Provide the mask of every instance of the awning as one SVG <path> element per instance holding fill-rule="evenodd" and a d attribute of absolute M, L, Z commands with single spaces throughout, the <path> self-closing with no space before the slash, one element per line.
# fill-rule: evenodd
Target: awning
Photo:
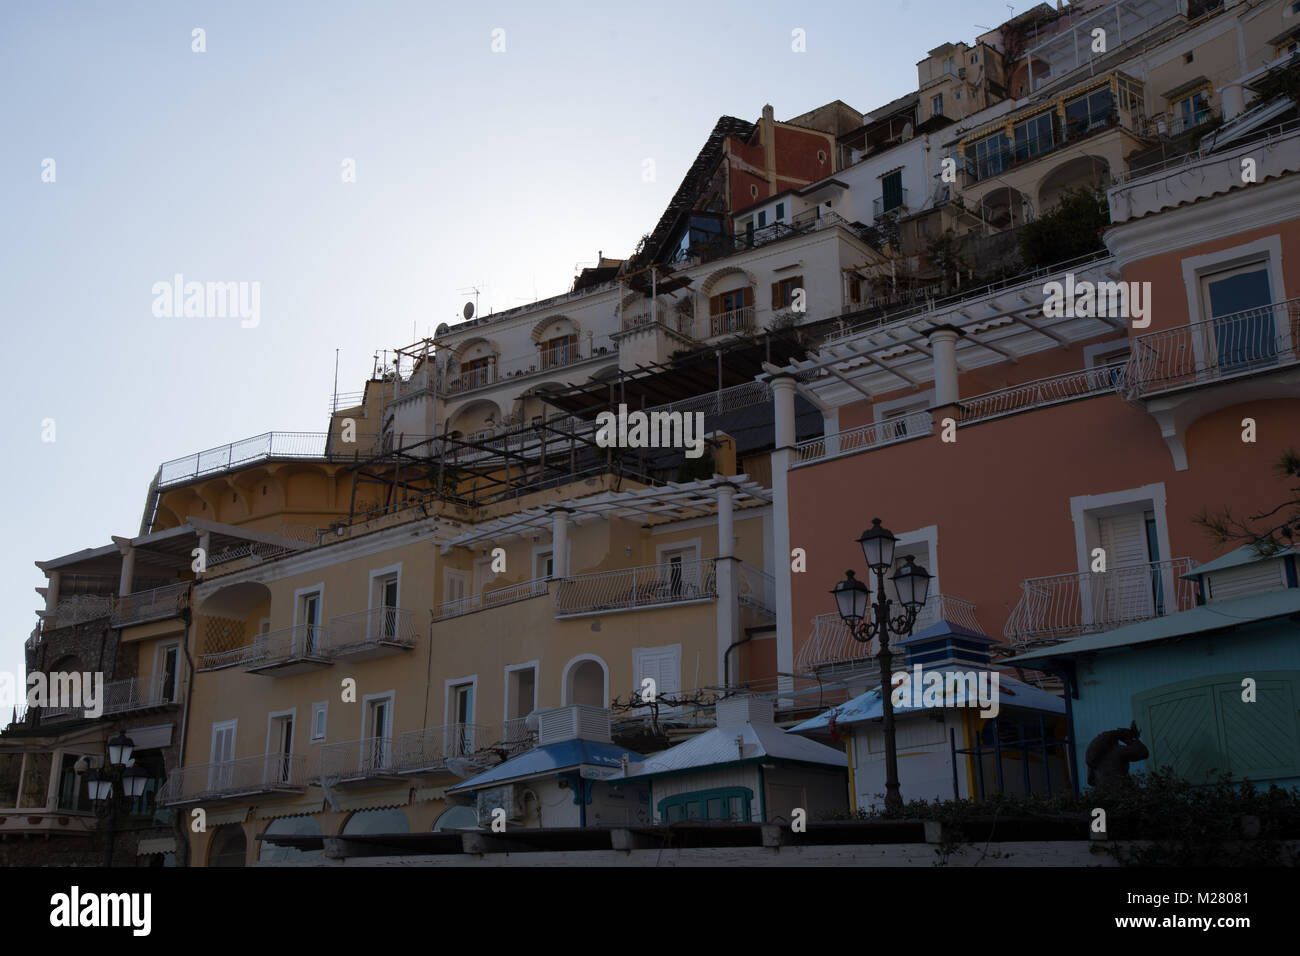
<path fill-rule="evenodd" d="M 283 817 L 310 815 L 321 811 L 324 807 L 323 796 L 303 797 L 296 800 L 273 804 L 261 805 L 255 808 L 254 815 L 256 819 L 269 819 Z"/>
<path fill-rule="evenodd" d="M 237 807 L 237 808 L 213 810 L 205 810 L 205 825 L 208 829 L 221 825 L 244 822 L 247 817 L 248 807 Z"/>
<path fill-rule="evenodd" d="M 411 788 L 408 783 L 377 791 L 363 792 L 335 792 L 334 803 L 336 810 L 349 811 L 399 807 L 409 805 L 411 798 Z"/>
<path fill-rule="evenodd" d="M 445 787 L 420 787 L 415 789 L 413 793 L 411 802 L 415 803 L 442 800 L 446 799 L 446 792 L 447 788 Z"/>
<path fill-rule="evenodd" d="M 1210 85 L 1210 81 L 1206 76 L 1202 75 L 1173 88 L 1165 93 L 1161 94 L 1164 99 L 1171 102 L 1178 99 L 1199 89 Z"/>
<path fill-rule="evenodd" d="M 159 837 L 139 840 L 137 844 L 137 856 L 143 856 L 164 853 L 175 852 L 175 837 Z"/>

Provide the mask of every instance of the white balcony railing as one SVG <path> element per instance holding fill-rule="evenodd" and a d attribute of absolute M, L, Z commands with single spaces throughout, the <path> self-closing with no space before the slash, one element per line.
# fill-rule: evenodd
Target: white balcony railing
<path fill-rule="evenodd" d="M 216 763 L 186 766 L 173 770 L 156 799 L 159 805 L 197 802 L 239 795 L 283 791 L 298 791 L 307 787 L 308 761 L 303 755 L 268 753 L 261 755 Z"/>
<path fill-rule="evenodd" d="M 581 574 L 560 582 L 555 596 L 555 614 L 559 616 L 594 613 L 671 604 L 716 597 L 716 584 L 713 559 L 692 560 Z"/>
<path fill-rule="evenodd" d="M 1237 377 L 1271 369 L 1294 365 L 1300 362 L 1300 296 L 1260 308 L 1252 309 L 1140 336 L 1134 340 L 1128 373 L 1128 381 L 1132 393 L 1139 397 L 1163 391 Z"/>
<path fill-rule="evenodd" d="M 1073 573 L 1027 579 L 1022 584 L 1022 597 L 1005 624 L 1004 636 L 1016 645 L 1064 640 L 1082 634 L 1103 631 L 1192 608 L 1196 604 L 1194 584 L 1180 576 L 1192 570 L 1194 563 L 1190 557 L 1128 565 L 1101 572 Z"/>
<path fill-rule="evenodd" d="M 188 594 L 189 582 L 182 582 L 175 584 L 129 594 L 117 599 L 110 619 L 111 624 L 118 627 L 152 621 L 179 615 L 184 606 L 184 602 Z"/>
<path fill-rule="evenodd" d="M 177 683 L 174 677 L 170 682 L 162 675 L 154 675 L 147 678 L 138 677 L 105 683 L 104 688 L 103 713 L 107 715 L 160 706 L 177 702 Z"/>
<path fill-rule="evenodd" d="M 1109 392 L 1118 393 L 1124 389 L 1127 363 L 1115 363 L 1049 377 L 961 399 L 958 424 L 966 424 L 990 419 L 1032 408 L 1038 408 Z"/>
<path fill-rule="evenodd" d="M 837 612 L 831 611 L 813 617 L 813 631 L 799 652 L 796 665 L 798 671 L 806 673 L 822 667 L 868 661 L 874 658 L 879 649 L 876 642 L 860 642 L 853 637 Z M 984 633 L 976 615 L 974 603 L 943 594 L 931 595 L 918 614 L 913 629 L 914 634 L 943 620 L 979 633 Z M 902 663 L 900 656 L 895 658 L 895 663 Z"/>
<path fill-rule="evenodd" d="M 322 779 L 333 782 L 394 774 L 399 771 L 399 749 L 396 742 L 387 737 L 369 737 L 324 745 L 321 748 L 319 771 L 310 779 Z"/>
<path fill-rule="evenodd" d="M 240 662 L 248 666 L 261 668 L 294 661 L 324 659 L 329 645 L 329 634 L 327 628 L 320 625 L 300 624 L 260 634 L 256 636 L 247 656 L 242 658 Z"/>
<path fill-rule="evenodd" d="M 397 766 L 404 771 L 410 772 L 443 769 L 448 759 L 471 756 L 480 749 L 496 742 L 496 736 L 490 726 L 465 723 L 455 723 L 408 732 L 402 735 L 397 743 Z"/>
<path fill-rule="evenodd" d="M 114 599 L 111 595 L 79 594 L 61 598 L 57 603 L 53 621 L 46 620 L 45 631 L 111 616 L 113 607 Z"/>
<path fill-rule="evenodd" d="M 546 595 L 549 589 L 549 578 L 535 578 L 515 584 L 486 590 L 481 594 L 470 595 L 440 604 L 434 620 L 439 621 L 489 608 L 502 606 L 535 597 Z"/>
<path fill-rule="evenodd" d="M 776 592 L 774 576 L 744 562 L 738 562 L 738 600 L 742 604 L 775 617 L 776 609 Z"/>
<path fill-rule="evenodd" d="M 912 439 L 933 433 L 933 419 L 929 411 L 925 411 L 891 418 L 848 429 L 831 435 L 798 443 L 796 447 L 796 463 L 805 463 L 842 454 L 848 454 Z"/>
<path fill-rule="evenodd" d="M 515 753 L 529 749 L 536 745 L 538 735 L 536 730 L 529 729 L 526 722 L 528 718 L 513 718 L 505 721 L 502 727 L 501 738 L 501 743 L 508 752 Z"/>
<path fill-rule="evenodd" d="M 341 657 L 363 652 L 385 645 L 410 648 L 415 646 L 419 637 L 419 631 L 413 611 L 386 606 L 381 606 L 332 618 L 327 629 L 328 639 L 327 653 L 332 657 Z"/>
<path fill-rule="evenodd" d="M 744 331 L 754 330 L 755 326 L 755 311 L 753 307 L 743 307 L 710 315 L 710 337 Z"/>

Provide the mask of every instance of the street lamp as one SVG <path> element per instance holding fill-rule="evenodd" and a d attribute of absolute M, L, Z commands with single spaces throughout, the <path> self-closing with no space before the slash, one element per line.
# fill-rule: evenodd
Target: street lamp
<path fill-rule="evenodd" d="M 88 792 L 97 816 L 108 820 L 108 831 L 105 842 L 104 866 L 111 866 L 113 846 L 118 826 L 118 815 L 145 792 L 150 775 L 144 768 L 134 765 L 132 758 L 135 743 L 124 733 L 120 732 L 106 743 L 106 767 L 83 771 L 87 782 Z"/>
<path fill-rule="evenodd" d="M 851 568 L 830 593 L 834 596 L 839 614 L 854 639 L 864 644 L 878 637 L 886 764 L 886 807 L 895 810 L 902 809 L 902 800 L 899 786 L 892 696 L 892 654 L 889 648 L 890 632 L 902 638 L 912 633 L 918 613 L 927 600 L 931 575 L 910 556 L 904 556 L 905 564 L 891 576 L 903 612 L 891 617 L 893 602 L 885 592 L 885 573 L 892 565 L 897 538 L 881 525 L 880 518 L 874 518 L 871 526 L 858 539 L 868 567 L 875 574 L 877 599 L 872 605 L 868 586 L 857 579 Z"/>

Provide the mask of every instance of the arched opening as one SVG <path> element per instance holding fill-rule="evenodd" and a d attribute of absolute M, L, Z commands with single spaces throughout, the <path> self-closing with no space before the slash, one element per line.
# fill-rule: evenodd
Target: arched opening
<path fill-rule="evenodd" d="M 207 866 L 212 867 L 242 867 L 246 865 L 247 842 L 242 826 L 235 824 L 226 824 L 217 828 L 213 835 L 209 849 Z"/>
<path fill-rule="evenodd" d="M 274 836 L 322 836 L 321 828 L 315 818 L 309 816 L 276 818 L 263 832 L 259 857 L 260 861 L 278 863 L 321 858 L 324 849 L 301 850 L 295 847 L 278 845 L 266 838 Z"/>
<path fill-rule="evenodd" d="M 447 432 L 459 432 L 462 436 L 473 439 L 493 430 L 505 422 L 506 417 L 499 406 L 491 400 L 476 400 L 465 405 L 455 411 L 448 421 Z"/>
<path fill-rule="evenodd" d="M 1041 213 L 1048 212 L 1059 203 L 1064 192 L 1068 189 L 1108 184 L 1111 177 L 1109 162 L 1102 157 L 1089 155 L 1074 158 L 1053 169 L 1039 184 L 1039 195 L 1038 208 Z"/>
<path fill-rule="evenodd" d="M 593 656 L 573 660 L 566 669 L 564 681 L 564 700 L 566 704 L 578 704 L 596 707 L 603 707 L 607 705 L 607 671 L 603 662 Z"/>
<path fill-rule="evenodd" d="M 1017 228 L 1033 217 L 1029 201 L 1020 191 L 1008 186 L 1001 186 L 987 193 L 980 201 L 981 217 L 987 227 L 999 231 Z"/>
<path fill-rule="evenodd" d="M 473 807 L 467 806 L 453 806 L 439 815 L 432 828 L 434 832 L 467 829 L 478 829 L 477 813 Z"/>
<path fill-rule="evenodd" d="M 383 808 L 357 811 L 351 815 L 342 829 L 341 835 L 385 834 L 404 834 L 410 832 L 409 822 L 405 814 L 398 808 Z"/>
<path fill-rule="evenodd" d="M 499 350 L 492 342 L 482 338 L 476 338 L 466 342 L 456 350 L 450 373 L 447 379 L 447 391 L 452 394 L 494 383 L 497 378 L 497 364 L 500 357 Z"/>
<path fill-rule="evenodd" d="M 271 608 L 271 592 L 263 583 L 244 582 L 223 588 L 208 597 L 196 608 L 195 627 L 197 632 L 198 666 L 222 666 L 238 650 L 251 644 L 259 630 L 269 627 Z"/>

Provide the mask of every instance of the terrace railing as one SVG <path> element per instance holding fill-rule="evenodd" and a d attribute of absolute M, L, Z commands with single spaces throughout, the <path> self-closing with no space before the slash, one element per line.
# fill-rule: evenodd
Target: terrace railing
<path fill-rule="evenodd" d="M 1027 579 L 1022 584 L 1022 597 L 1005 624 L 1004 636 L 1015 645 L 1065 640 L 1082 634 L 1099 632 L 1189 609 L 1196 605 L 1194 584 L 1180 576 L 1192 570 L 1194 563 L 1188 556 L 1176 559 L 1116 567 L 1104 572 L 1071 573 Z"/>
<path fill-rule="evenodd" d="M 957 423 L 965 424 L 986 420 L 1033 408 L 1038 408 L 1109 392 L 1118 393 L 1124 390 L 1128 363 L 1115 363 L 1049 377 L 961 399 Z"/>
<path fill-rule="evenodd" d="M 1270 369 L 1294 365 L 1300 360 L 1300 296 L 1259 308 L 1246 310 L 1140 336 L 1134 340 L 1128 373 L 1131 394 L 1140 397 L 1169 390 L 1243 376 Z"/>
<path fill-rule="evenodd" d="M 255 638 L 249 655 L 240 661 L 247 666 L 263 667 L 280 663 L 311 658 L 322 658 L 326 656 L 330 640 L 328 629 L 322 625 L 300 624 L 259 634 Z"/>
<path fill-rule="evenodd" d="M 111 624 L 116 627 L 147 622 L 179 615 L 190 586 L 189 582 L 182 582 L 175 584 L 133 593 L 117 598 L 110 619 Z"/>
<path fill-rule="evenodd" d="M 368 737 L 359 739 L 323 745 L 321 749 L 319 770 L 312 778 L 333 781 L 363 778 L 394 774 L 400 769 L 398 757 L 400 752 L 397 742 L 387 737 Z"/>
<path fill-rule="evenodd" d="M 837 612 L 833 611 L 814 616 L 812 635 L 800 650 L 796 663 L 797 671 L 809 672 L 822 667 L 865 661 L 874 657 L 877 651 L 876 642 L 862 643 L 853 637 Z M 913 630 L 914 634 L 943 620 L 982 634 L 982 628 L 975 614 L 975 607 L 973 603 L 944 594 L 931 595 L 918 614 Z"/>
<path fill-rule="evenodd" d="M 307 786 L 309 767 L 306 757 L 298 754 L 267 753 L 262 755 L 215 763 L 185 766 L 172 771 L 156 799 L 159 805 L 195 802 L 238 795 L 281 791 L 299 791 Z"/>
<path fill-rule="evenodd" d="M 827 436 L 801 442 L 796 445 L 796 463 L 800 464 L 838 455 L 852 453 L 933 434 L 933 419 L 929 411 L 925 411 L 887 419 L 852 428 Z"/>
<path fill-rule="evenodd" d="M 397 766 L 405 772 L 443 769 L 448 759 L 471 756 L 483 747 L 496 742 L 496 736 L 490 726 L 465 723 L 455 723 L 408 732 L 402 735 L 397 744 Z"/>
<path fill-rule="evenodd" d="M 583 574 L 561 581 L 555 596 L 555 615 L 560 616 L 605 612 L 673 604 L 716 597 L 716 584 L 713 559 L 698 559 Z"/>
<path fill-rule="evenodd" d="M 105 683 L 104 688 L 103 713 L 107 715 L 160 706 L 176 702 L 177 686 L 174 680 L 169 685 L 160 674 L 147 678 L 138 677 Z"/>
<path fill-rule="evenodd" d="M 547 594 L 549 590 L 549 579 L 544 577 L 531 579 L 515 584 L 486 590 L 481 594 L 470 595 L 440 604 L 434 620 L 439 621 L 494 607 L 498 607 Z"/>
<path fill-rule="evenodd" d="M 723 311 L 709 316 L 711 337 L 743 331 L 749 331 L 755 329 L 755 309 L 751 306 Z"/>
<path fill-rule="evenodd" d="M 325 458 L 329 437 L 328 433 L 284 432 L 268 432 L 167 462 L 161 465 L 158 482 L 160 488 L 188 481 L 201 476 L 225 471 L 237 466 L 269 458 L 321 460 Z"/>
<path fill-rule="evenodd" d="M 328 626 L 328 643 L 327 652 L 332 656 L 345 656 L 350 653 L 361 651 L 380 645 L 399 645 L 413 648 L 419 639 L 419 628 L 413 611 L 386 606 L 381 606 L 332 618 Z"/>
<path fill-rule="evenodd" d="M 740 561 L 737 566 L 739 570 L 738 581 L 739 586 L 738 599 L 740 603 L 773 616 L 776 612 L 776 592 L 774 576 L 758 568 Z"/>

